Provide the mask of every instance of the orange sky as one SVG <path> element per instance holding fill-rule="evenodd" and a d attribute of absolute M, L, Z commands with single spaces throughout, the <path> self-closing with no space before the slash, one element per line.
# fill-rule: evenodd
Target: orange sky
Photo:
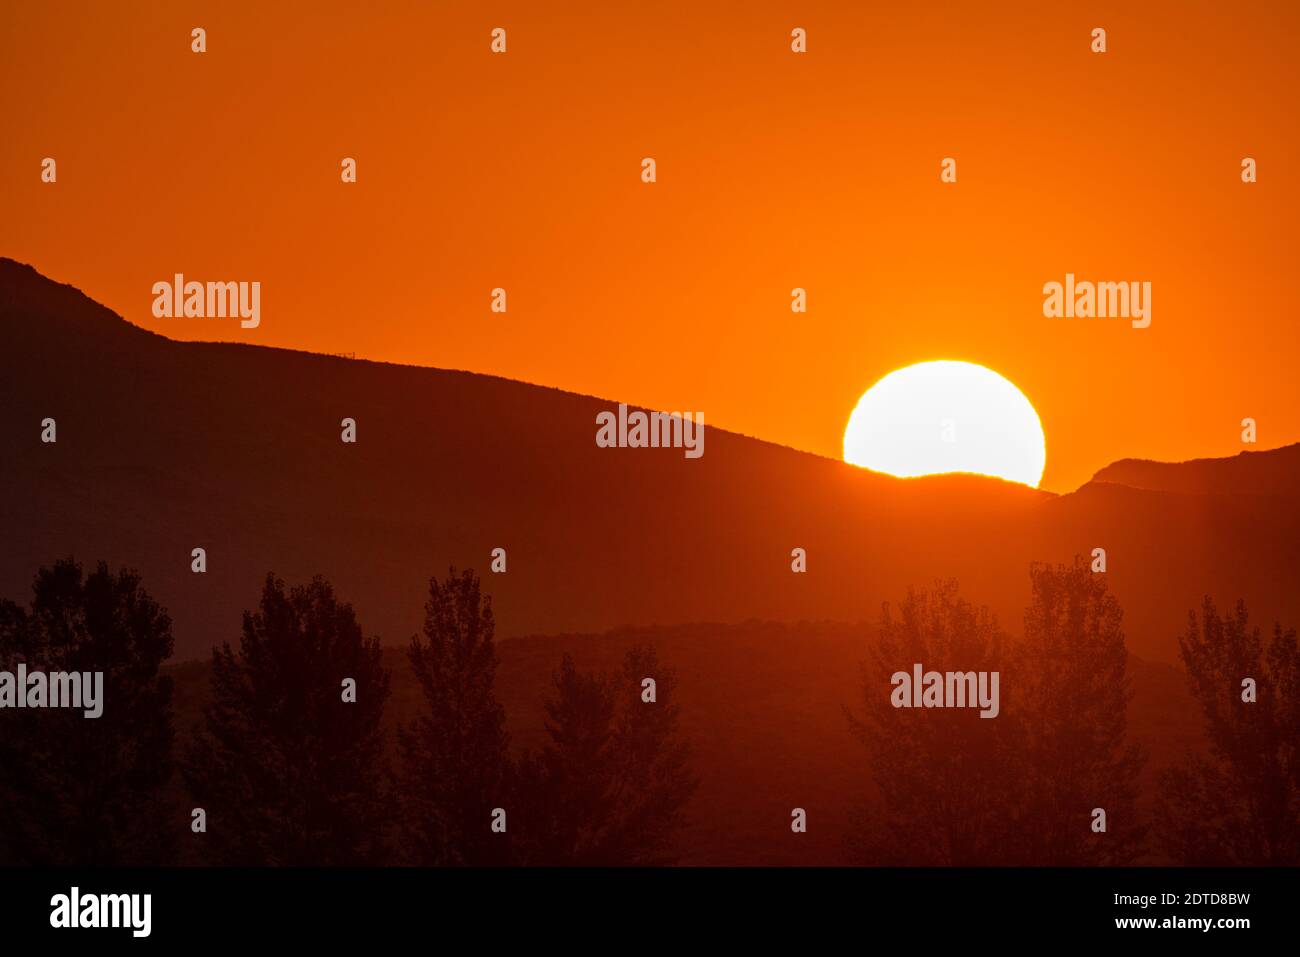
<path fill-rule="evenodd" d="M 844 425 L 861 391 L 893 368 L 930 358 L 959 358 L 990 366 L 1019 385 L 1039 411 L 1048 439 L 1045 488 L 1067 491 L 1121 456 L 1179 459 L 1241 451 L 1240 419 L 1257 418 L 1260 449 L 1300 440 L 1294 342 L 1298 4 L 1142 3 L 889 4 L 841 3 L 5 3 L 0 10 L 0 252 L 78 287 L 134 322 L 178 339 L 223 339 L 486 372 L 670 410 L 703 410 L 708 423 L 838 458 Z M 178 271 L 198 280 L 260 280 L 262 326 L 243 331 L 236 320 L 154 319 L 150 286 Z M 1044 319 L 1042 285 L 1069 272 L 1083 279 L 1152 282 L 1153 325 L 1139 331 L 1123 320 Z M 1241 157 L 1259 160 L 1259 183 L 1240 183 Z M 489 312 L 491 287 L 508 289 L 509 313 Z M 958 159 L 958 183 L 939 183 L 941 157 Z M 358 159 L 359 183 L 340 183 L 341 157 Z M 789 52 L 792 27 L 808 29 L 809 53 Z M 1110 52 L 1091 54 L 1089 31 L 1106 27 Z M 508 29 L 508 53 L 489 53 L 489 31 Z M 808 289 L 808 314 L 789 311 L 792 287 Z M 640 183 L 641 157 L 657 159 L 659 182 Z M 207 28 L 208 53 L 190 52 L 192 27 Z M 58 183 L 39 181 L 44 156 L 58 160 Z"/>

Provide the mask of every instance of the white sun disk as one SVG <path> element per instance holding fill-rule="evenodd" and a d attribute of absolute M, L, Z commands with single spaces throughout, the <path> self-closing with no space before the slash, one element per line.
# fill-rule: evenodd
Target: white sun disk
<path fill-rule="evenodd" d="M 848 463 L 902 477 L 958 472 L 995 476 L 1036 487 L 1041 479 L 1046 461 L 1045 437 L 1036 410 L 1015 385 L 991 369 L 972 363 L 946 360 L 919 363 L 889 373 L 864 393 L 851 415 L 844 436 L 844 460 Z"/>

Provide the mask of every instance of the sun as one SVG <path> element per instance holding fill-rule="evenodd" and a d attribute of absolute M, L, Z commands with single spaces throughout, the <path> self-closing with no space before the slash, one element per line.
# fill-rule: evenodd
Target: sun
<path fill-rule="evenodd" d="M 864 393 L 852 413 L 844 433 L 844 460 L 848 463 L 902 477 L 958 472 L 988 475 L 1036 487 L 1042 478 L 1046 457 L 1045 437 L 1038 415 L 1026 396 L 1006 378 L 979 364 L 957 361 L 928 361 L 908 366 L 889 373 Z"/>

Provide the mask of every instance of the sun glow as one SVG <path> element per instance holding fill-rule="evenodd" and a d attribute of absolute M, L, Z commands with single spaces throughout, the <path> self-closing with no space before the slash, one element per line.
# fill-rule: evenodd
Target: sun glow
<path fill-rule="evenodd" d="M 1036 487 L 1042 477 L 1046 457 L 1045 438 L 1038 415 L 1024 394 L 1006 378 L 978 364 L 956 361 L 933 361 L 915 364 L 889 373 L 864 393 L 851 415 L 844 434 L 844 460 L 848 463 L 902 477 L 958 472 L 990 475 Z"/>

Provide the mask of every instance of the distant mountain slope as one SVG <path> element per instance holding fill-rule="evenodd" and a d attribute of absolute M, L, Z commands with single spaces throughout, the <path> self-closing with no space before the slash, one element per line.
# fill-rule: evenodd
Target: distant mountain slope
<path fill-rule="evenodd" d="M 715 621 L 871 620 L 909 587 L 952 576 L 1016 630 L 1028 595 L 1027 564 L 1108 549 L 1112 587 L 1125 606 L 1133 648 L 1146 657 L 1171 659 L 1188 610 L 1207 591 L 1225 602 L 1244 595 L 1258 615 L 1300 619 L 1297 511 L 1291 496 L 1186 496 L 1097 483 L 1062 497 L 975 475 L 901 480 L 709 427 L 702 459 L 687 460 L 679 449 L 601 449 L 594 444 L 596 413 L 617 403 L 483 375 L 365 362 L 236 344 L 180 343 L 137 329 L 80 294 L 10 260 L 0 260 L 0 516 L 7 542 L 0 554 L 0 594 L 25 599 L 35 567 L 63 555 L 135 566 L 175 620 L 178 658 L 201 656 L 215 641 L 237 638 L 240 611 L 253 604 L 268 569 L 293 582 L 321 572 L 355 605 L 366 629 L 396 643 L 419 628 L 427 579 L 453 563 L 483 572 L 503 635 L 599 631 L 620 626 Z M 190 573 L 190 552 L 196 545 L 208 549 L 208 574 Z M 508 573 L 487 574 L 490 551 L 507 548 Z M 58 444 L 41 444 L 40 422 L 57 419 Z M 358 444 L 339 441 L 343 417 L 357 420 Z M 794 546 L 808 550 L 808 573 L 789 570 Z"/>
<path fill-rule="evenodd" d="M 1244 451 L 1231 458 L 1199 459 L 1181 463 L 1166 463 L 1135 459 L 1124 459 L 1101 469 L 1092 481 L 1123 485 L 1142 489 L 1191 493 L 1289 495 L 1300 493 L 1300 443 L 1286 447 L 1264 451 Z"/>

